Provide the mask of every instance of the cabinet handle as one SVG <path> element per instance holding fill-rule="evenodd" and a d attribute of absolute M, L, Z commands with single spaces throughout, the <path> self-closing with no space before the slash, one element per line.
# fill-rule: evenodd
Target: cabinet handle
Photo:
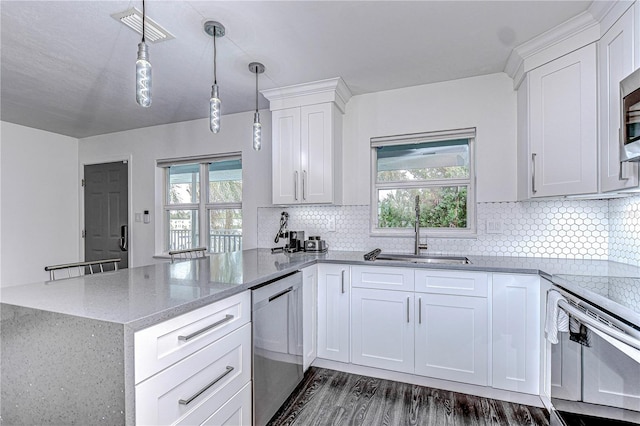
<path fill-rule="evenodd" d="M 295 171 L 294 174 L 294 197 L 295 201 L 298 201 L 298 171 Z"/>
<path fill-rule="evenodd" d="M 182 405 L 187 405 L 222 379 L 233 371 L 234 367 L 230 366 L 226 366 L 226 371 L 219 376 L 199 391 L 187 399 L 181 399 L 177 402 Z"/>
<path fill-rule="evenodd" d="M 268 298 L 268 302 L 271 302 L 276 299 L 292 291 L 294 287 L 290 287 Z"/>
<path fill-rule="evenodd" d="M 177 340 L 183 341 L 187 341 L 214 328 L 219 326 L 234 319 L 234 315 L 227 314 L 224 318 L 202 329 L 185 336 L 179 335 Z"/>
<path fill-rule="evenodd" d="M 536 171 L 535 165 L 536 153 L 532 153 L 531 155 L 532 163 L 532 179 L 531 186 L 533 195 L 534 194 L 537 192 L 536 185 L 535 181 L 536 181 L 535 177 Z"/>
<path fill-rule="evenodd" d="M 303 200 L 306 200 L 306 178 L 307 174 L 306 170 L 303 170 L 302 181 L 302 196 Z"/>
<path fill-rule="evenodd" d="M 345 284 L 344 286 L 345 278 L 345 270 L 342 270 L 341 273 L 341 291 L 343 295 L 345 292 Z"/>
<path fill-rule="evenodd" d="M 421 303 L 421 296 L 419 299 L 419 324 L 421 324 L 421 310 L 422 312 Z"/>
<path fill-rule="evenodd" d="M 407 309 L 406 308 L 407 316 L 407 323 L 411 322 L 410 321 L 410 305 L 409 307 L 410 301 L 410 297 L 407 297 L 407 305 L 406 303 Z"/>

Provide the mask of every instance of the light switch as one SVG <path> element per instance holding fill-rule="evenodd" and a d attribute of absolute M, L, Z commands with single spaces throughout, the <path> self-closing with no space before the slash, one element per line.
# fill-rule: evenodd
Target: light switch
<path fill-rule="evenodd" d="M 142 214 L 140 213 L 135 213 L 135 222 L 142 222 Z"/>

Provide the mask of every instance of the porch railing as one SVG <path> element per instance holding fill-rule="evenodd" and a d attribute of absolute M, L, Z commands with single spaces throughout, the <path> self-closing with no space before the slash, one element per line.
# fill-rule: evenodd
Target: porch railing
<path fill-rule="evenodd" d="M 237 231 L 217 231 L 209 235 L 209 252 L 214 253 L 229 252 L 242 250 L 242 234 Z M 191 248 L 193 247 L 192 241 L 198 241 L 199 234 L 187 229 L 185 230 L 170 230 L 169 243 L 170 250 L 181 250 Z"/>

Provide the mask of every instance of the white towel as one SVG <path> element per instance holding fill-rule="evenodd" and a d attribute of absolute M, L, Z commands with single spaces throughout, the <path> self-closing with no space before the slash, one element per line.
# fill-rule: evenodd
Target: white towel
<path fill-rule="evenodd" d="M 558 307 L 558 302 L 561 300 L 566 300 L 559 292 L 552 290 L 548 292 L 546 315 L 545 329 L 547 340 L 553 344 L 558 344 L 558 332 L 565 332 L 569 331 L 569 317 L 564 310 Z"/>

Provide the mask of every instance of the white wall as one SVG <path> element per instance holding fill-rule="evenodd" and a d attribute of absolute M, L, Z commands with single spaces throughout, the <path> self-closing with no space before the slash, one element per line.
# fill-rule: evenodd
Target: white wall
<path fill-rule="evenodd" d="M 263 144 L 261 152 L 254 152 L 251 144 L 253 112 L 228 115 L 222 117 L 221 133 L 213 134 L 209 131 L 208 119 L 204 119 L 145 128 L 85 138 L 79 141 L 79 160 L 81 173 L 85 164 L 130 159 L 130 267 L 154 263 L 153 255 L 161 252 L 162 242 L 160 228 L 155 225 L 161 219 L 162 173 L 156 166 L 156 159 L 162 159 L 231 152 L 242 152 L 243 170 L 243 247 L 248 249 L 257 247 L 257 207 L 271 205 L 271 115 L 269 111 L 261 111 L 261 120 L 263 124 Z M 135 213 L 141 213 L 145 210 L 150 210 L 152 223 L 134 222 Z"/>
<path fill-rule="evenodd" d="M 504 73 L 489 75 L 355 96 L 348 102 L 344 119 L 344 205 L 368 205 L 370 201 L 370 138 L 384 136 L 473 127 L 477 127 L 476 150 L 477 202 L 516 201 L 516 93 L 513 89 L 513 81 Z"/>
<path fill-rule="evenodd" d="M 78 192 L 78 139 L 4 122 L 0 122 L 1 139 L 0 172 L 1 199 L 0 208 L 0 245 L 3 249 L 0 253 L 0 285 L 4 287 L 14 285 L 46 280 L 49 274 L 43 270 L 46 265 L 79 261 Z"/>

